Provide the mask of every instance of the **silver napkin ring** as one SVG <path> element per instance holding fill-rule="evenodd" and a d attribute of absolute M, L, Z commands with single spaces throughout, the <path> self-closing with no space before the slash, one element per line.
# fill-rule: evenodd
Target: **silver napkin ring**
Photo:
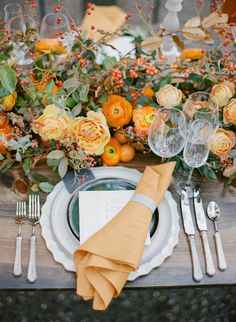
<path fill-rule="evenodd" d="M 156 210 L 157 206 L 154 200 L 147 196 L 142 194 L 139 194 L 135 193 L 131 199 L 131 201 L 134 201 L 142 204 L 151 210 L 152 213 Z"/>

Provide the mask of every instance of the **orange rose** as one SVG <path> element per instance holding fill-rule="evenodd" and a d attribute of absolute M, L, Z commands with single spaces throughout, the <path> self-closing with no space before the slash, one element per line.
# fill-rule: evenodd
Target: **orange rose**
<path fill-rule="evenodd" d="M 54 53 L 58 54 L 62 54 L 66 52 L 66 48 L 65 47 L 60 40 L 56 39 L 42 39 L 37 42 L 35 47 L 36 51 L 46 54 Z"/>
<path fill-rule="evenodd" d="M 75 142 L 77 142 L 80 147 L 83 148 L 86 153 L 96 155 L 101 155 L 104 151 L 105 145 L 109 142 L 110 138 L 110 134 L 109 129 L 106 122 L 106 119 L 102 113 L 100 112 L 89 111 L 87 114 L 87 117 L 78 117 L 74 122 L 73 131 L 73 135 Z"/>
<path fill-rule="evenodd" d="M 211 142 L 210 147 L 211 152 L 216 155 L 219 156 L 222 161 L 226 159 L 230 151 L 234 146 L 236 141 L 234 132 L 227 130 L 221 129 L 221 128 L 217 130 Z"/>
<path fill-rule="evenodd" d="M 130 121 L 132 117 L 133 108 L 130 102 L 125 99 L 124 97 L 114 94 L 113 95 L 109 95 L 108 100 L 108 102 L 103 104 L 102 109 L 105 116 L 107 120 L 108 125 L 112 127 L 121 127 L 128 124 Z"/>
<path fill-rule="evenodd" d="M 226 105 L 234 93 L 234 84 L 230 82 L 224 82 L 214 85 L 212 88 L 211 93 L 217 100 L 220 108 Z"/>
<path fill-rule="evenodd" d="M 7 150 L 3 141 L 2 140 L 2 135 L 6 141 L 8 141 L 14 136 L 12 135 L 14 132 L 14 128 L 9 125 L 5 125 L 7 126 L 5 128 L 1 128 L 0 131 L 0 154 L 6 154 L 7 152 Z"/>
<path fill-rule="evenodd" d="M 156 113 L 156 109 L 150 106 L 146 106 L 144 107 L 138 108 L 134 110 L 133 115 L 134 129 L 136 133 L 141 134 L 147 135 L 153 120 Z"/>
<path fill-rule="evenodd" d="M 236 125 L 236 98 L 232 98 L 234 99 L 231 99 L 227 106 L 224 107 L 223 112 L 223 120 L 225 124 L 231 124 L 229 123 Z"/>
<path fill-rule="evenodd" d="M 181 54 L 180 57 L 183 58 L 191 60 L 198 60 L 204 58 L 206 54 L 205 50 L 204 50 L 200 48 L 187 48 L 189 49 L 184 49 Z"/>

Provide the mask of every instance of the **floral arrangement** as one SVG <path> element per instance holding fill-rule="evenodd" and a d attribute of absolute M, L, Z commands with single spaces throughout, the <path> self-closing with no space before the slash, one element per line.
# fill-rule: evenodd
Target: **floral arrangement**
<path fill-rule="evenodd" d="M 40 159 L 45 158 L 54 171 L 58 171 L 62 178 L 70 167 L 77 169 L 105 164 L 110 165 L 131 161 L 136 152 L 145 154 L 150 152 L 147 139 L 148 131 L 157 110 L 163 106 L 175 106 L 181 110 L 190 93 L 198 91 L 209 91 L 216 97 L 219 105 L 220 127 L 216 132 L 211 144 L 211 153 L 206 165 L 199 169 L 201 174 L 210 178 L 216 178 L 215 172 L 223 172 L 229 182 L 236 177 L 236 167 L 233 163 L 233 159 L 236 155 L 235 144 L 236 122 L 235 62 L 233 61 L 234 47 L 234 38 L 231 32 L 232 24 L 227 23 L 228 15 L 222 13 L 215 0 L 211 7 L 213 12 L 201 20 L 199 15 L 187 21 L 182 29 L 172 34 L 162 29 L 155 33 L 148 17 L 145 21 L 140 3 L 136 3 L 138 11 L 146 26 L 146 35 L 131 30 L 126 23 L 114 33 L 109 33 L 102 30 L 96 30 L 101 36 L 99 40 L 94 40 L 91 35 L 76 27 L 72 19 L 67 33 L 58 32 L 58 39 L 39 39 L 36 29 L 28 29 L 23 33 L 9 31 L 5 23 L 1 21 L 0 43 L 0 171 L 5 172 L 17 162 L 21 163 L 28 178 L 32 183 L 31 188 L 35 191 L 39 189 L 49 193 L 53 186 L 49 184 L 44 176 L 34 176 L 31 171 Z M 112 46 L 106 41 L 112 36 L 132 35 L 135 45 L 135 51 L 117 59 L 106 54 L 104 48 Z M 167 59 L 161 52 L 161 44 L 168 35 L 183 51 L 173 64 L 168 64 Z M 214 50 L 208 51 L 198 48 L 185 49 L 183 38 L 204 43 L 213 43 L 212 31 L 218 34 L 221 42 Z M 185 171 L 189 170 L 181 155 L 174 157 L 177 162 L 176 170 L 181 166 Z M 88 3 L 87 15 L 93 14 L 94 6 Z M 56 12 L 65 10 L 60 3 L 54 10 Z M 35 8 L 36 2 L 27 0 L 27 5 Z M 91 32 L 97 27 L 91 26 Z M 124 19 L 129 19 L 129 13 Z"/>

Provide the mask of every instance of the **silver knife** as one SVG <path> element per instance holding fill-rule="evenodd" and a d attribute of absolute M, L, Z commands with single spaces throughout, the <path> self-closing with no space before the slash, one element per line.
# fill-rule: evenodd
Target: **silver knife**
<path fill-rule="evenodd" d="M 192 261 L 192 265 L 193 279 L 198 282 L 203 278 L 203 276 L 198 256 L 196 247 L 195 234 L 193 222 L 189 202 L 188 193 L 188 189 L 192 189 L 190 188 L 183 188 L 181 192 L 181 203 L 182 215 L 185 233 L 187 234 L 189 243 Z"/>
<path fill-rule="evenodd" d="M 209 245 L 207 234 L 207 224 L 204 210 L 201 197 L 200 190 L 199 188 L 195 188 L 193 193 L 194 203 L 195 215 L 198 229 L 199 229 L 202 240 L 203 246 L 206 265 L 206 271 L 207 275 L 212 276 L 214 275 L 216 271 L 215 268 L 212 256 Z"/>

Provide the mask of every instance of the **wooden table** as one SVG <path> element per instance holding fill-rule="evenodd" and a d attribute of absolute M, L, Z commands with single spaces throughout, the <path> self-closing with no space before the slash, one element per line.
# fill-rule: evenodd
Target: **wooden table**
<path fill-rule="evenodd" d="M 203 279 L 200 283 L 195 283 L 192 278 L 192 273 L 191 262 L 187 240 L 182 228 L 182 221 L 180 217 L 181 231 L 179 237 L 179 243 L 175 248 L 171 257 L 166 259 L 161 267 L 153 270 L 149 275 L 139 278 L 133 282 L 127 283 L 126 288 L 169 287 L 173 287 L 219 285 L 236 285 L 236 227 L 236 192 L 232 190 L 224 190 L 222 181 L 210 181 L 202 178 L 200 180 L 205 208 L 209 201 L 213 200 L 217 201 L 222 211 L 222 217 L 219 224 L 223 245 L 228 265 L 228 269 L 224 272 L 217 271 L 214 277 L 209 277 L 205 275 Z M 16 279 L 12 274 L 15 250 L 15 238 L 18 228 L 14 222 L 14 218 L 16 201 L 22 199 L 22 196 L 16 195 L 11 186 L 13 181 L 18 175 L 18 169 L 14 168 L 7 173 L 0 175 L 0 289 L 70 289 L 75 288 L 75 274 L 68 272 L 59 264 L 54 261 L 52 255 L 46 247 L 45 242 L 41 236 L 40 225 L 37 226 L 37 256 L 38 278 L 37 283 L 31 284 L 26 281 L 27 267 L 29 252 L 29 239 L 31 232 L 31 226 L 25 223 L 22 228 L 23 242 L 22 254 L 23 268 L 23 275 Z M 142 171 L 145 165 L 151 165 L 155 164 L 157 160 L 152 154 L 148 156 L 137 156 L 135 160 L 129 163 L 125 165 Z M 213 223 L 208 220 L 209 237 L 209 241 L 212 252 L 215 265 L 217 265 L 215 248 L 213 238 Z M 50 171 L 44 163 L 38 167 L 37 172 L 49 176 L 52 182 L 58 182 L 58 177 Z M 196 229 L 197 248 L 202 268 L 204 271 L 204 260 L 202 247 L 199 233 Z M 179 198 L 176 194 L 175 198 L 179 205 Z"/>

